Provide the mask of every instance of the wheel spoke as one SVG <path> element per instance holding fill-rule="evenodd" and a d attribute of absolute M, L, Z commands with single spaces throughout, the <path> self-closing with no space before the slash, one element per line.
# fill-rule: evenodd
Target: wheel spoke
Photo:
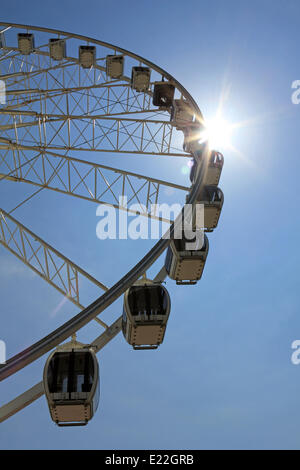
<path fill-rule="evenodd" d="M 77 306 L 82 309 L 83 305 L 80 300 L 80 292 L 81 278 L 85 278 L 102 290 L 107 291 L 107 287 L 85 271 L 22 224 L 2 209 L 0 209 L 0 243 L 24 263 Z"/>
<path fill-rule="evenodd" d="M 5 176 L 8 167 L 10 173 L 9 180 L 28 183 L 62 193 L 101 204 L 111 205 L 116 208 L 130 212 L 166 222 L 171 222 L 170 220 L 156 215 L 153 211 L 154 204 L 161 204 L 164 193 L 162 189 L 170 188 L 187 192 L 189 187 L 179 185 L 161 180 L 103 165 L 93 163 L 50 152 L 41 153 L 28 165 L 23 169 L 17 169 L 18 164 L 12 152 L 5 152 L 0 163 L 0 178 Z M 139 210 L 131 211 L 129 207 L 120 204 L 126 196 L 130 204 L 136 203 L 140 205 Z M 29 147 L 21 146 L 19 155 L 22 163 L 28 155 Z"/>

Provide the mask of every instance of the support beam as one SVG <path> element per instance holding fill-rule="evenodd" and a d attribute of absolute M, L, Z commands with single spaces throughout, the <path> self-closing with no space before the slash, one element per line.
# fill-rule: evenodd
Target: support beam
<path fill-rule="evenodd" d="M 22 142 L 30 141 L 33 143 L 29 147 L 36 150 L 43 148 L 50 151 L 82 151 L 128 153 L 137 153 L 141 155 L 161 155 L 183 157 L 190 157 L 190 155 L 182 151 L 173 142 L 174 132 L 174 122 L 150 119 L 137 119 L 121 117 L 99 115 L 95 116 L 75 115 L 76 114 L 38 113 L 27 109 L 26 113 L 6 114 L 6 122 L 0 126 L 2 133 L 1 141 L 3 141 L 1 149 L 13 148 L 18 149 L 23 148 Z"/>
<path fill-rule="evenodd" d="M 81 309 L 84 307 L 80 301 L 80 288 L 81 278 L 86 279 L 102 290 L 107 291 L 107 287 L 85 271 L 26 227 L 2 209 L 0 209 L 0 243 L 36 273 Z"/>
<path fill-rule="evenodd" d="M 43 381 L 35 385 L 22 394 L 17 397 L 0 408 L 0 423 L 6 420 L 32 403 L 38 399 L 43 396 L 44 392 Z"/>
<path fill-rule="evenodd" d="M 25 165 L 30 155 L 28 146 L 23 146 L 17 154 L 18 159 L 12 151 L 0 152 L 0 178 L 5 178 L 5 173 L 9 172 L 8 180 L 27 183 L 100 204 L 106 204 L 133 214 L 139 214 L 143 216 L 170 223 L 170 219 L 158 214 L 158 205 L 165 200 L 163 189 L 179 190 L 188 193 L 189 187 L 180 185 L 155 178 L 107 166 L 73 158 L 50 151 L 39 153 L 33 161 Z M 136 210 L 131 210 L 129 206 L 136 203 Z M 0 148 L 3 143 L 4 139 L 0 137 Z M 127 205 L 122 203 L 127 197 Z M 20 164 L 24 164 L 21 169 Z"/>

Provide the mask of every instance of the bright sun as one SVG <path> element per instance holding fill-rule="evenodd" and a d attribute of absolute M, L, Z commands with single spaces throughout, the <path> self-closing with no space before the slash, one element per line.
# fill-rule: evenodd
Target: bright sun
<path fill-rule="evenodd" d="M 233 129 L 233 125 L 227 121 L 221 118 L 217 118 L 210 120 L 205 121 L 205 125 L 206 129 L 202 135 L 202 140 L 208 140 L 211 148 L 216 150 L 220 150 L 226 148 L 231 147 L 231 137 Z"/>

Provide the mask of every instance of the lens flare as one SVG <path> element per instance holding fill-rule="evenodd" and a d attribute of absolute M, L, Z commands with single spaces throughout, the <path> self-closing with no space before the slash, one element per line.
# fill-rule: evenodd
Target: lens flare
<path fill-rule="evenodd" d="M 185 165 L 181 167 L 181 172 L 183 175 L 187 175 L 188 174 L 190 170 L 188 165 Z"/>

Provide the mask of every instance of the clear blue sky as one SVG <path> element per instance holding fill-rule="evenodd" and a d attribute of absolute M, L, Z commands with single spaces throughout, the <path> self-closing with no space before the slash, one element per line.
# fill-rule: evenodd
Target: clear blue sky
<path fill-rule="evenodd" d="M 210 237 L 210 251 L 202 281 L 195 287 L 176 287 L 172 281 L 166 281 L 172 302 L 172 310 L 164 343 L 159 350 L 150 352 L 133 352 L 120 335 L 99 354 L 101 377 L 101 400 L 97 414 L 86 428 L 59 429 L 50 419 L 44 397 L 0 426 L 0 448 L 5 449 L 156 449 L 300 448 L 299 410 L 300 368 L 291 364 L 291 342 L 300 338 L 299 294 L 299 157 L 300 107 L 291 103 L 291 82 L 300 78 L 299 57 L 299 21 L 300 5 L 298 1 L 172 1 L 56 1 L 49 2 L 12 0 L 1 5 L 1 20 L 50 27 L 101 39 L 137 53 L 166 69 L 184 85 L 198 103 L 205 117 L 212 117 L 217 109 L 223 86 L 231 89 L 223 111 L 228 120 L 247 123 L 233 135 L 233 143 L 243 157 L 231 152 L 225 153 L 225 164 L 220 184 L 225 194 L 225 202 L 218 229 Z M 152 244 L 148 242 L 109 241 L 105 250 L 96 237 L 96 206 L 59 195 L 43 193 L 17 212 L 15 216 L 101 280 L 110 285 L 139 259 Z M 0 252 L 1 322 L 0 338 L 6 341 L 9 357 L 46 334 L 78 311 L 71 304 L 66 304 L 56 317 L 50 315 L 62 299 L 58 294 L 2 248 Z M 41 379 L 44 358 L 1 384 L 1 403 L 4 403 Z M 14 207 L 13 183 L 0 182 L 1 207 L 8 210 Z M 97 336 L 97 326 L 91 325 L 81 334 L 90 337 Z M 184 182 L 183 176 L 178 176 L 175 168 L 168 167 L 169 176 Z M 121 313 L 120 300 L 110 308 L 111 314 Z"/>

